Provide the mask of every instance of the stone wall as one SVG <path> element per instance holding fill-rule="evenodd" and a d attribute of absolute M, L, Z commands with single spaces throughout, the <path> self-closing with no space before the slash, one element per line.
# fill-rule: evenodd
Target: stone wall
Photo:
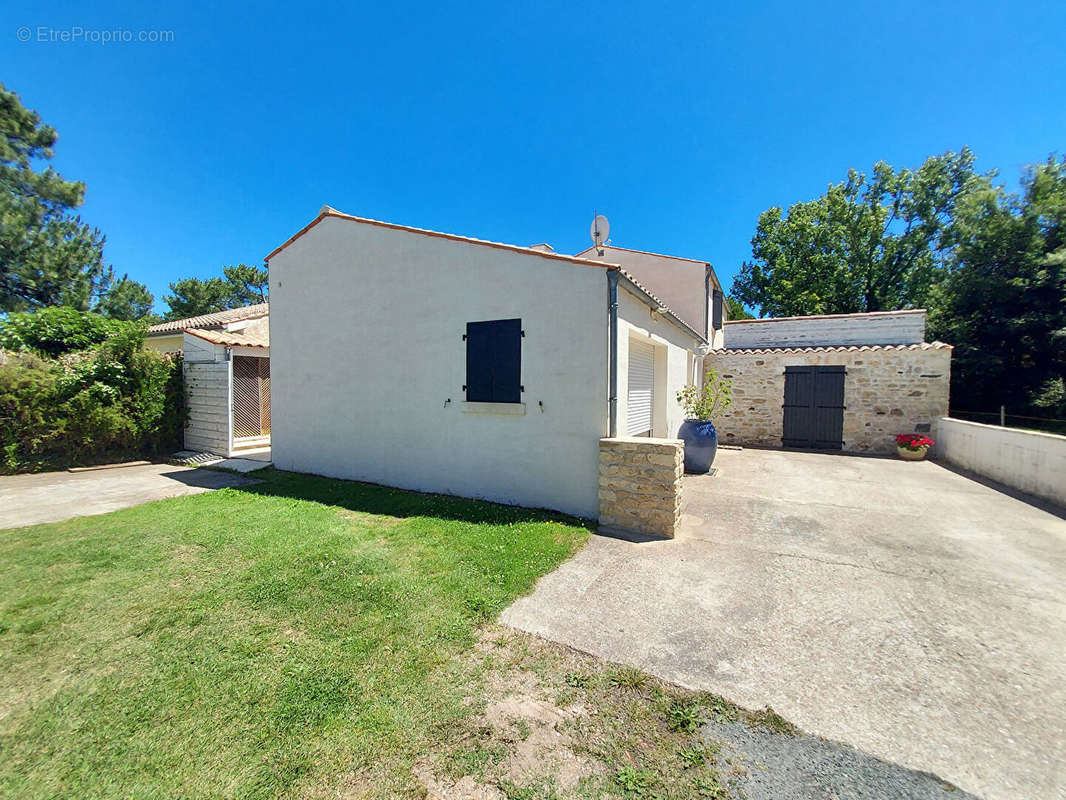
<path fill-rule="evenodd" d="M 679 523 L 683 469 L 683 443 L 679 440 L 638 437 L 601 438 L 599 454 L 599 523 L 602 529 L 673 537 Z"/>
<path fill-rule="evenodd" d="M 722 443 L 781 447 L 782 441 L 785 368 L 789 366 L 820 365 L 842 365 L 846 367 L 843 436 L 845 452 L 895 453 L 894 436 L 900 433 L 933 430 L 936 420 L 948 414 L 951 347 L 940 342 L 905 346 L 832 347 L 711 351 L 705 359 L 705 368 L 733 381 L 734 406 L 714 419 Z"/>

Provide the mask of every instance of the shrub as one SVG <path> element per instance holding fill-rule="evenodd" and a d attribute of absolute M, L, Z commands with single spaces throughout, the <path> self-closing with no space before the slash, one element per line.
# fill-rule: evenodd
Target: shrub
<path fill-rule="evenodd" d="M 720 379 L 714 370 L 708 370 L 706 381 L 702 388 L 690 384 L 676 393 L 677 402 L 683 407 L 686 419 L 705 420 L 711 420 L 715 414 L 728 408 L 732 405 L 732 381 L 724 378 Z"/>
<path fill-rule="evenodd" d="M 139 324 L 104 320 L 104 326 L 97 325 L 98 315 L 66 309 L 48 309 L 29 314 L 16 314 L 0 325 L 0 341 L 6 346 L 17 344 L 17 352 L 4 353 L 0 361 L 0 470 L 6 472 L 29 471 L 97 462 L 123 456 L 156 454 L 180 447 L 185 415 L 181 360 L 143 350 L 144 328 Z"/>
<path fill-rule="evenodd" d="M 124 324 L 95 314 L 82 312 L 70 307 L 52 307 L 35 311 L 10 314 L 0 325 L 0 348 L 15 351 L 27 350 L 43 355 L 58 356 L 68 352 L 87 349 L 104 341 L 109 335 Z"/>

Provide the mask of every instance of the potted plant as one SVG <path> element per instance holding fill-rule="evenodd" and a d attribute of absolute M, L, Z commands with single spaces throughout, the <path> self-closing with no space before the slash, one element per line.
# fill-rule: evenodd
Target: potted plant
<path fill-rule="evenodd" d="M 731 405 L 732 381 L 719 378 L 715 371 L 710 370 L 702 388 L 690 385 L 677 392 L 677 400 L 684 410 L 686 418 L 680 427 L 678 437 L 684 441 L 684 465 L 686 473 L 703 474 L 708 473 L 716 454 L 718 443 L 718 435 L 712 421 L 713 416 Z"/>
<path fill-rule="evenodd" d="M 896 436 L 897 451 L 900 458 L 906 460 L 915 461 L 924 459 L 930 447 L 936 444 L 932 439 L 922 434 L 914 433 L 909 434 L 901 434 Z"/>

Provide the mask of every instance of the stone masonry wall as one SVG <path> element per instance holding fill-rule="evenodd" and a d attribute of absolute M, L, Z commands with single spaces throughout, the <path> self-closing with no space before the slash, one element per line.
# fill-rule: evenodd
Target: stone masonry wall
<path fill-rule="evenodd" d="M 895 453 L 894 435 L 918 430 L 931 431 L 937 419 L 948 414 L 951 346 L 939 343 L 926 343 L 921 345 L 842 347 L 711 351 L 705 360 L 705 368 L 733 381 L 733 406 L 714 420 L 722 443 L 782 447 L 785 366 L 842 365 L 846 367 L 843 438 L 845 452 Z"/>
<path fill-rule="evenodd" d="M 599 494 L 599 523 L 601 528 L 673 538 L 679 522 L 683 468 L 683 444 L 680 440 L 639 437 L 619 437 L 600 439 Z"/>

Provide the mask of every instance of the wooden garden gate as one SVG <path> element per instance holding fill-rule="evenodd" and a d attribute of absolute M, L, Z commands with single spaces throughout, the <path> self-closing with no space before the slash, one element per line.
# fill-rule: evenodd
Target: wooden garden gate
<path fill-rule="evenodd" d="M 233 434 L 236 445 L 238 439 L 253 439 L 269 437 L 270 431 L 270 369 L 269 358 L 263 357 L 233 356 L 232 372 L 233 376 Z M 246 441 L 239 444 L 252 444 Z"/>

